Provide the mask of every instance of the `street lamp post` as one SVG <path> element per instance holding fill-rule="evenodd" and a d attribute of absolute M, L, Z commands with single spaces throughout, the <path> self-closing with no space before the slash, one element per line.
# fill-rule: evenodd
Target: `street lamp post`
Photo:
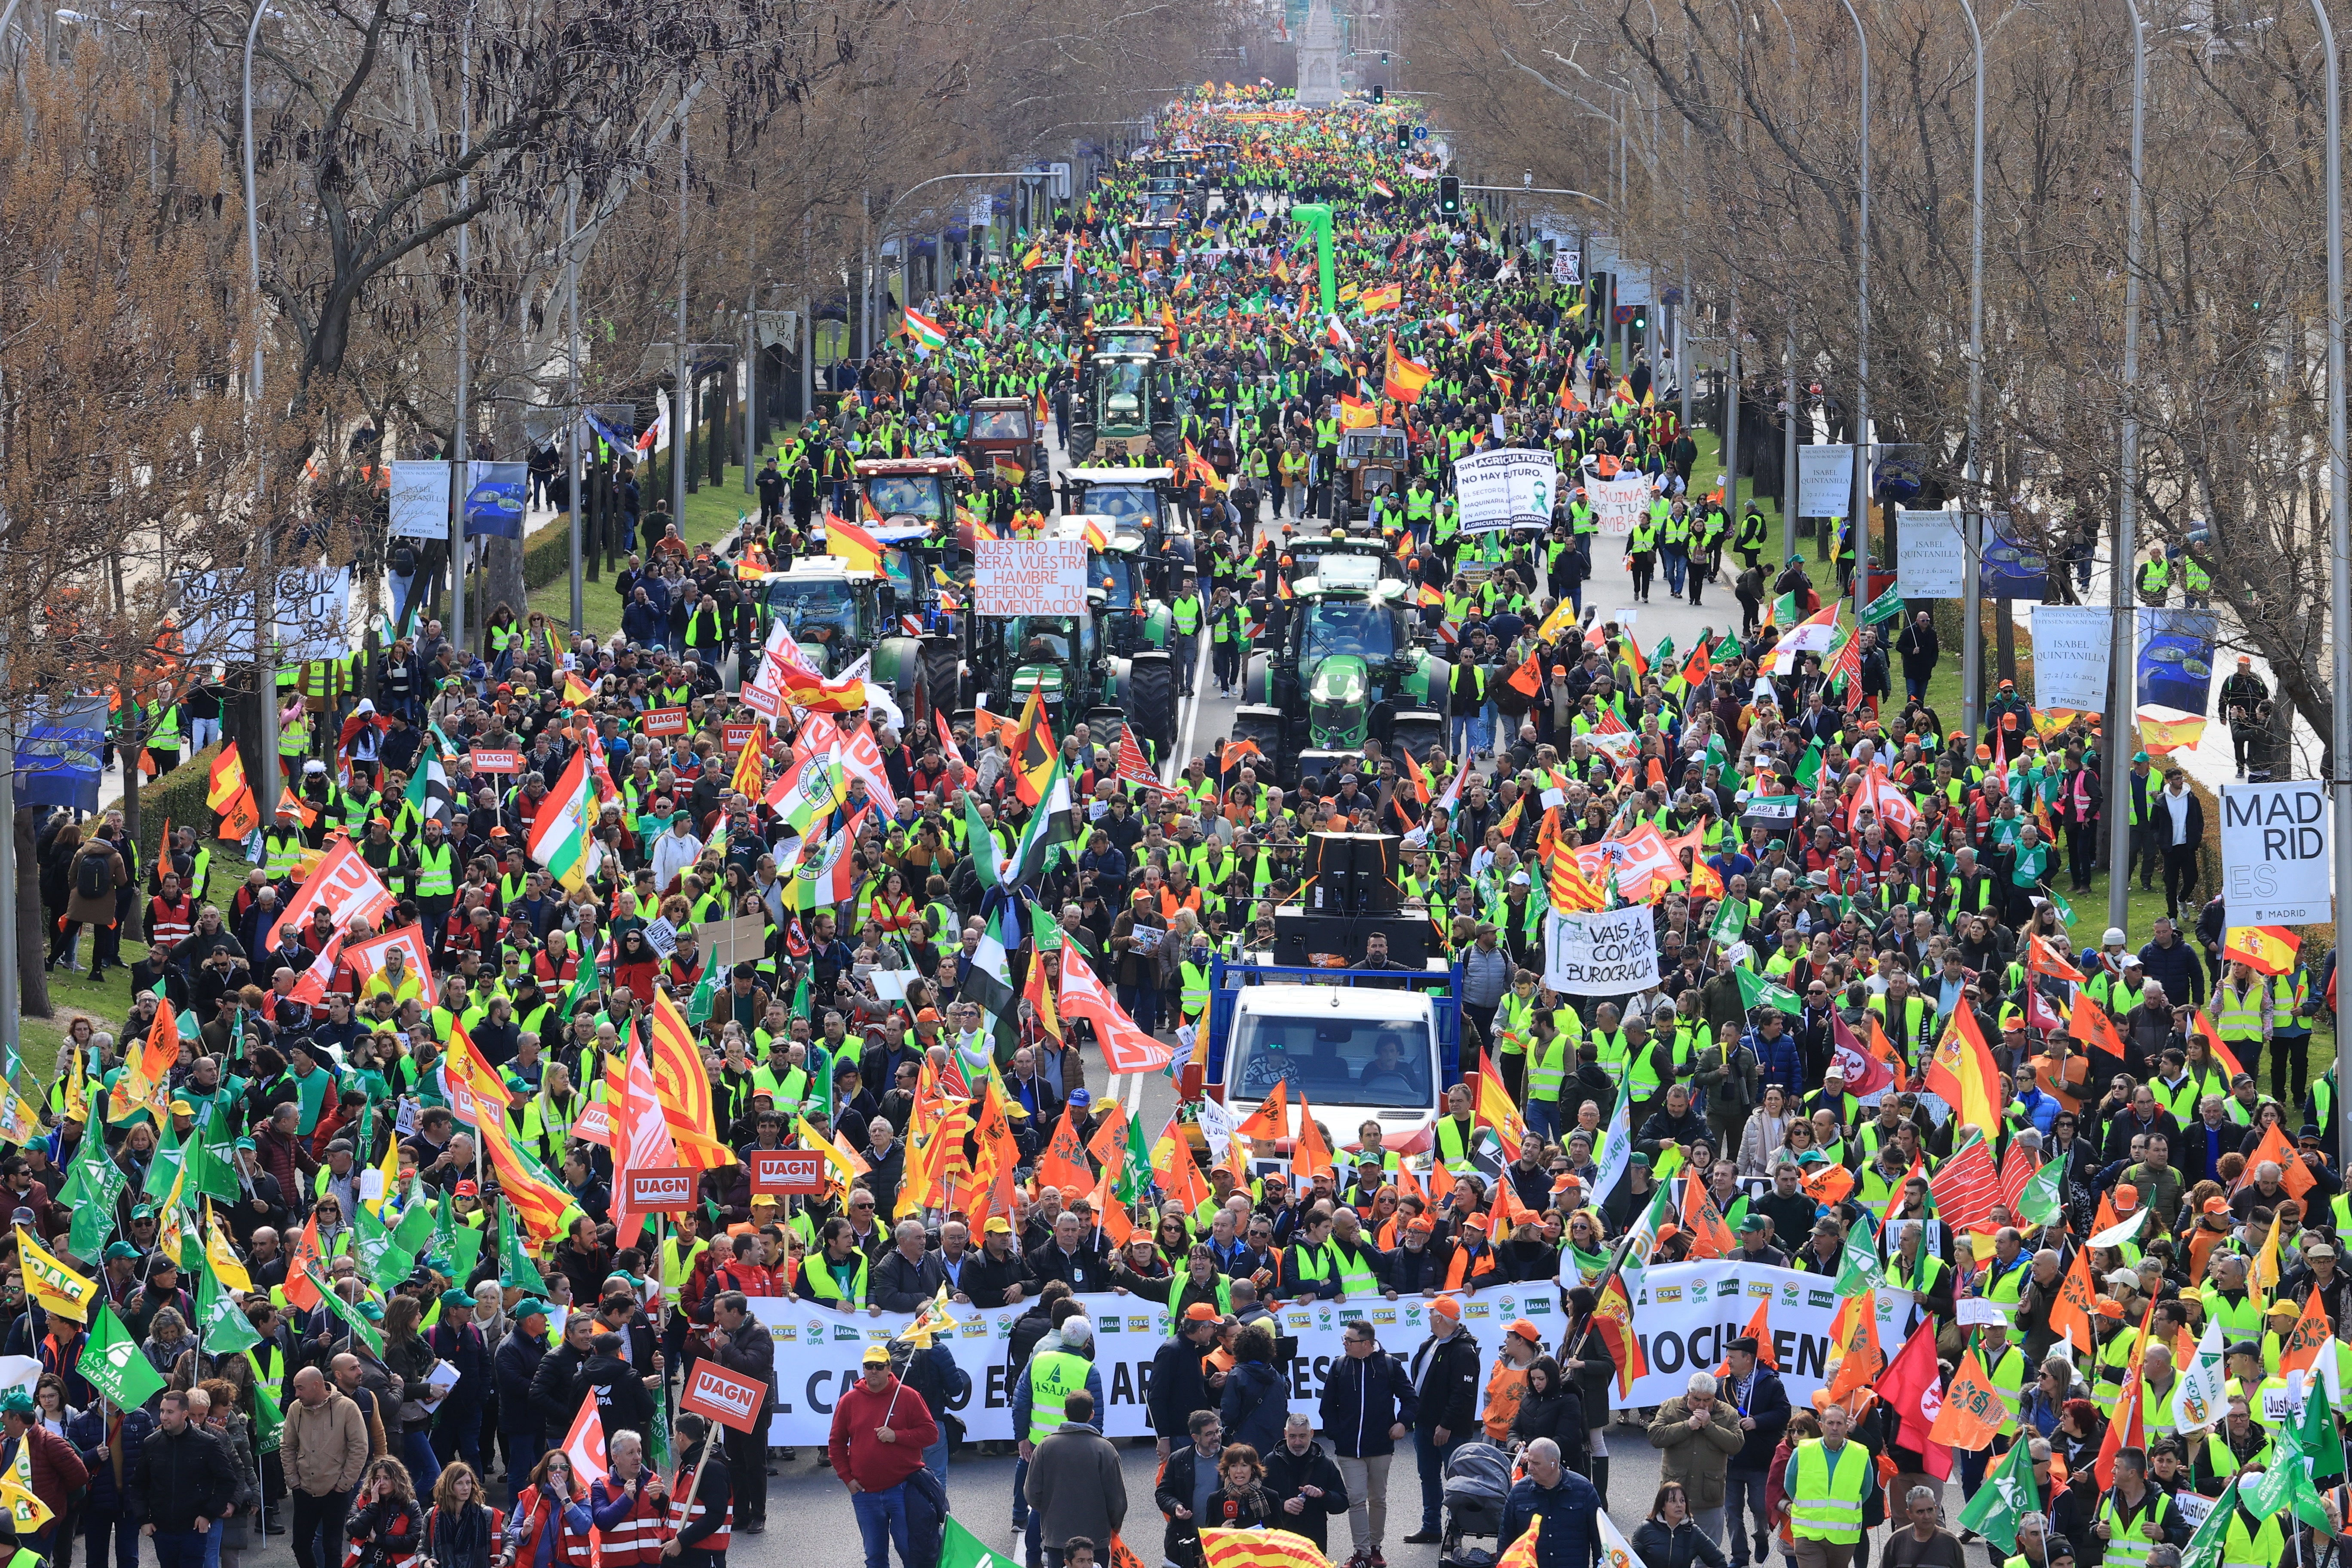
<path fill-rule="evenodd" d="M 1861 81 L 1859 132 L 1858 323 L 1852 499 L 1853 538 L 1853 636 L 1860 636 L 1868 598 L 1870 551 L 1870 440 L 1868 381 L 1870 225 L 1870 116 L 1871 74 L 1866 32 L 1851 0 L 1841 0 L 1855 27 L 1860 48 Z"/>
<path fill-rule="evenodd" d="M 1969 0 L 1958 0 L 1971 33 L 1975 64 L 1969 292 L 1969 397 L 1966 437 L 1968 458 L 1963 476 L 1965 499 L 1962 512 L 1964 584 L 1963 592 L 1963 732 L 1975 735 L 1983 713 L 1980 557 L 1983 527 L 1982 484 L 1984 470 L 1980 449 L 1980 416 L 1982 388 L 1985 79 L 1986 58 L 1983 37 Z"/>
<path fill-rule="evenodd" d="M 2123 331 L 2122 392 L 2124 400 L 2119 458 L 2120 489 L 2111 585 L 2109 700 L 2105 727 L 2105 791 L 2109 835 L 2108 924 L 2126 929 L 2131 838 L 2127 800 L 2136 683 L 2132 677 L 2135 618 L 2130 589 L 2136 534 L 2138 431 L 2137 403 L 2141 301 L 2141 234 L 2144 202 L 2144 133 L 2147 67 L 2145 34 L 2136 0 L 2123 0 L 2133 27 L 2133 89 Z M 2338 330 L 2334 345 L 2340 359 L 2340 306 L 2331 300 L 2331 316 Z M 2339 604 L 2346 590 L 2340 584 L 2335 591 Z"/>
<path fill-rule="evenodd" d="M 259 720 L 258 766 L 253 778 L 257 806 L 265 828 L 273 823 L 278 792 L 278 715 L 276 700 L 274 631 L 274 531 L 268 527 L 260 504 L 266 477 L 258 447 L 255 454 L 256 521 L 259 524 L 261 563 L 256 595 L 256 705 Z M 248 407 L 258 409 L 264 388 L 260 268 L 258 251 L 257 187 L 253 114 L 252 66 L 259 26 L 271 0 L 256 0 L 246 35 L 241 81 L 242 161 L 246 199 L 251 320 L 248 330 L 253 338 Z M 0 36 L 5 36 L 5 17 L 0 17 Z"/>

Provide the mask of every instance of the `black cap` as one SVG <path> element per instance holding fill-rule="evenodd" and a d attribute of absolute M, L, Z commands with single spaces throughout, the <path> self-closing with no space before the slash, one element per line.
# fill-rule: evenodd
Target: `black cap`
<path fill-rule="evenodd" d="M 1743 1335 L 1729 1342 L 1726 1347 L 1727 1351 L 1736 1351 L 1753 1355 L 1757 1353 L 1759 1343 L 1754 1336 Z"/>
<path fill-rule="evenodd" d="M 2242 1355 L 2259 1358 L 2262 1352 L 2258 1342 L 2251 1340 L 2242 1340 L 2231 1343 L 2227 1348 L 2226 1355 L 2232 1357 Z"/>

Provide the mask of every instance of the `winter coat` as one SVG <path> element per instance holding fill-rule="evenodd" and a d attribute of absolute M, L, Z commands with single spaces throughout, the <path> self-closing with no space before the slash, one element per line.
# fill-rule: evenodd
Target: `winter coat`
<path fill-rule="evenodd" d="M 591 1355 L 583 1364 L 583 1375 L 595 1397 L 604 1429 L 607 1432 L 626 1429 L 643 1432 L 648 1429 L 656 1412 L 655 1402 L 634 1366 L 616 1356 Z"/>
<path fill-rule="evenodd" d="M 1587 1466 L 1580 1461 L 1589 1451 L 1590 1439 L 1582 1397 L 1572 1379 L 1562 1378 L 1540 1393 L 1529 1385 L 1514 1415 L 1509 1437 L 1520 1446 L 1540 1437 L 1550 1437 L 1559 1447 L 1565 1461 L 1580 1473 L 1587 1473 Z"/>
<path fill-rule="evenodd" d="M 1276 1500 L 1275 1527 L 1303 1536 L 1327 1555 L 1328 1520 L 1347 1511 L 1349 1504 L 1344 1479 L 1336 1463 L 1319 1442 L 1311 1440 L 1305 1454 L 1292 1454 L 1286 1442 L 1277 1442 L 1272 1450 L 1261 1452 L 1265 1469 L 1265 1489 Z M 1319 1499 L 1303 1497 L 1301 1488 L 1316 1486 L 1324 1493 Z M 1285 1505 L 1297 1497 L 1303 1506 L 1294 1514 Z"/>
<path fill-rule="evenodd" d="M 1661 1484 L 1680 1483 L 1685 1489 L 1694 1513 L 1723 1506 L 1725 1478 L 1730 1457 L 1742 1449 L 1746 1437 L 1733 1406 L 1720 1397 L 1714 1399 L 1706 1426 L 1695 1431 L 1689 1425 L 1692 1411 L 1686 1396 L 1675 1396 L 1660 1406 L 1648 1429 L 1651 1445 L 1661 1450 Z"/>
<path fill-rule="evenodd" d="M 1227 1444 L 1246 1444 L 1255 1447 L 1262 1456 L 1279 1445 L 1288 1412 L 1288 1379 L 1275 1367 L 1258 1362 L 1237 1363 L 1227 1377 L 1222 1401 L 1221 1414 Z"/>
<path fill-rule="evenodd" d="M 1093 1425 L 1067 1421 L 1034 1447 L 1024 1485 L 1027 1502 L 1041 1516 L 1044 1540 L 1062 1542 L 1076 1535 L 1105 1543 L 1122 1528 L 1129 1501 L 1117 1447 Z"/>
<path fill-rule="evenodd" d="M 386 1499 L 372 1500 L 351 1513 L 346 1527 L 347 1542 L 357 1551 L 352 1568 L 394 1568 L 420 1553 L 425 1519 L 417 1503 Z"/>
<path fill-rule="evenodd" d="M 140 1468 L 131 1490 L 131 1516 L 135 1522 L 154 1524 L 159 1531 L 179 1533 L 193 1531 L 194 1518 L 218 1519 L 236 1491 L 239 1478 L 226 1447 L 192 1422 L 175 1435 L 158 1427 L 142 1444 Z"/>
<path fill-rule="evenodd" d="M 103 838 L 85 842 L 68 868 L 66 878 L 67 900 L 64 917 L 68 921 L 104 926 L 116 922 L 116 889 L 128 885 L 130 878 L 120 852 Z M 98 898 L 86 898 L 79 890 L 81 859 L 95 858 L 108 862 L 105 873 L 109 891 Z"/>
<path fill-rule="evenodd" d="M 365 1421 L 356 1403 L 339 1392 L 331 1392 L 326 1401 L 315 1410 L 292 1398 L 287 1402 L 280 1453 L 288 1488 L 316 1498 L 357 1487 L 371 1454 L 371 1445 Z"/>
<path fill-rule="evenodd" d="M 1601 1499 L 1590 1481 L 1574 1471 L 1563 1470 L 1558 1486 L 1546 1489 L 1528 1476 L 1513 1485 L 1505 1503 L 1501 1539 L 1516 1542 L 1539 1517 L 1540 1524 L 1534 1558 L 1535 1568 L 1591 1568 L 1598 1533 L 1595 1521 L 1602 1507 Z"/>
<path fill-rule="evenodd" d="M 94 1405 L 74 1415 L 68 1425 L 68 1436 L 85 1467 L 89 1489 L 84 1510 L 121 1512 L 128 1494 L 136 1489 L 144 1439 L 156 1429 L 155 1417 L 142 1408 L 118 1413 L 123 1484 L 118 1489 L 110 1437 L 110 1420 Z"/>
<path fill-rule="evenodd" d="M 1411 1382 L 1417 1392 L 1415 1430 L 1427 1433 L 1444 1428 L 1451 1438 L 1467 1436 L 1475 1424 L 1479 1388 L 1480 1353 L 1476 1342 L 1465 1331 L 1459 1331 L 1443 1342 L 1432 1336 L 1413 1353 Z"/>
<path fill-rule="evenodd" d="M 1146 1404 L 1154 1434 L 1175 1447 L 1189 1441 L 1189 1419 L 1192 1412 L 1210 1407 L 1211 1400 L 1202 1369 L 1203 1349 L 1178 1334 L 1166 1339 L 1155 1354 Z"/>

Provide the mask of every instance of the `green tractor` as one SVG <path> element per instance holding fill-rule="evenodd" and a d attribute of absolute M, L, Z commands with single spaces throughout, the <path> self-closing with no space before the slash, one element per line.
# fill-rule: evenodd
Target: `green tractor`
<path fill-rule="evenodd" d="M 1252 654 L 1245 674 L 1243 704 L 1232 721 L 1232 739 L 1253 741 L 1269 761 L 1278 783 L 1292 787 L 1307 775 L 1328 776 L 1334 764 L 1360 759 L 1368 740 L 1380 740 L 1391 756 L 1402 747 L 1420 756 L 1444 741 L 1448 663 L 1414 642 L 1410 584 L 1387 572 L 1370 553 L 1333 552 L 1320 556 L 1316 575 L 1297 580 L 1273 645 Z"/>
<path fill-rule="evenodd" d="M 836 678 L 870 655 L 869 680 L 888 692 L 909 725 L 926 725 L 933 710 L 951 714 L 967 703 L 961 637 L 930 631 L 937 599 L 924 556 L 894 542 L 885 545 L 885 572 L 856 571 L 831 555 L 801 558 L 784 571 L 765 573 L 757 584 L 763 632 L 782 623 L 808 664 L 827 679 Z"/>
<path fill-rule="evenodd" d="M 1018 716 L 1036 691 L 1056 737 L 1066 738 L 1081 721 L 1088 725 L 1092 743 L 1116 748 L 1121 733 L 1132 729 L 1147 758 L 1156 764 L 1175 744 L 1178 700 L 1175 667 L 1166 648 L 1140 645 L 1129 656 L 1113 651 L 1112 623 L 1121 617 L 1106 613 L 1107 595 L 1097 588 L 1088 590 L 1090 614 L 1083 616 L 1028 616 L 982 619 L 974 622 L 972 660 L 975 680 L 987 690 L 990 709 L 1003 716 Z"/>
<path fill-rule="evenodd" d="M 1153 353 L 1096 353 L 1079 384 L 1066 445 L 1068 462 L 1082 466 L 1099 457 L 1174 458 L 1181 449 L 1174 370 Z"/>

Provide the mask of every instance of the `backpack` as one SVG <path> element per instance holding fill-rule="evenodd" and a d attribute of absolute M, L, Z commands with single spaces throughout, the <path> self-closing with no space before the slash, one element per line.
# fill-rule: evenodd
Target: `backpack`
<path fill-rule="evenodd" d="M 110 897 L 113 890 L 112 857 L 86 852 L 77 858 L 74 868 L 75 890 L 79 897 L 94 900 Z"/>

